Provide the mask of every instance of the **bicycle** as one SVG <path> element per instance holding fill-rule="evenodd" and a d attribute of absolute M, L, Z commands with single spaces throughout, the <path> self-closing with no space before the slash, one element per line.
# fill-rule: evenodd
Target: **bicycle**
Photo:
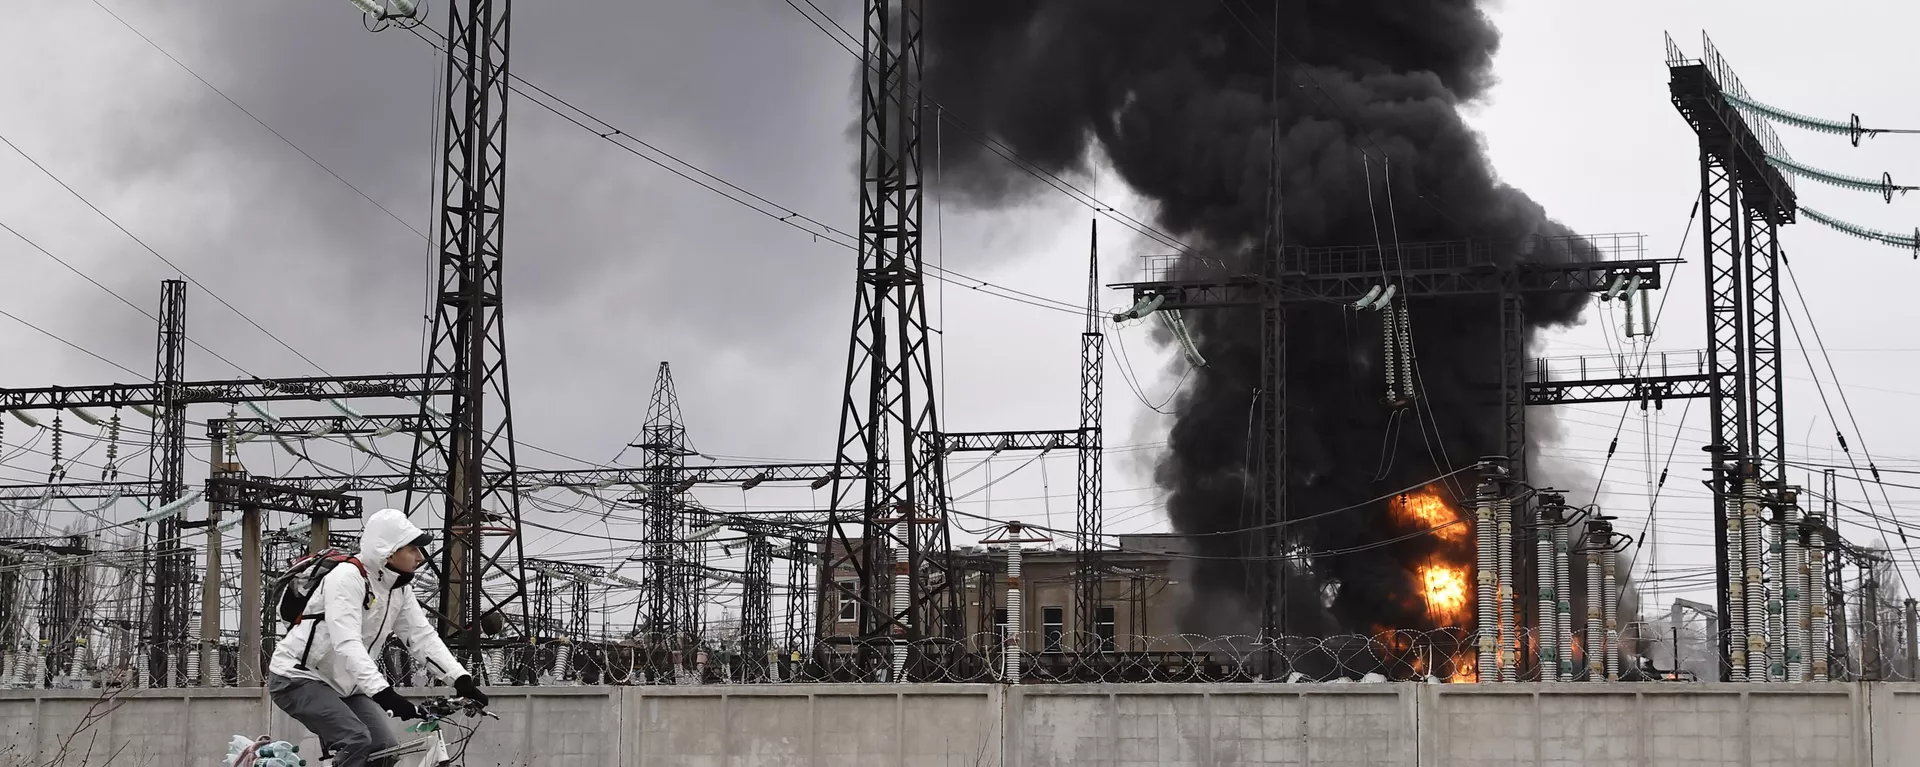
<path fill-rule="evenodd" d="M 413 701 L 422 716 L 421 720 L 406 727 L 406 733 L 420 733 L 420 738 L 370 754 L 369 759 L 397 758 L 393 767 L 434 767 L 451 764 L 453 760 L 448 754 L 446 740 L 442 735 L 441 724 L 457 713 L 470 717 L 485 716 L 498 720 L 498 716 L 473 701 L 458 697 L 436 697 Z M 322 758 L 330 763 L 329 754 L 323 754 Z M 419 755 L 414 760 L 405 759 L 410 755 Z"/>

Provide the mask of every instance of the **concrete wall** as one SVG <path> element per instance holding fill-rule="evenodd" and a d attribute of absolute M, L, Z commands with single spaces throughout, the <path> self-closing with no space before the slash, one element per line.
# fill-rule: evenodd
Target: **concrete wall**
<path fill-rule="evenodd" d="M 465 754 L 467 765 L 765 767 L 820 765 L 1041 767 L 1048 765 L 1296 765 L 1371 767 L 1643 765 L 1841 765 L 1879 767 L 1914 764 L 1920 749 L 1920 684 L 1828 685 L 1621 684 L 1613 685 L 1142 685 L 771 685 L 767 686 L 503 688 L 494 695 L 501 720 L 483 722 Z M 65 764 L 211 767 L 232 734 L 266 732 L 293 740 L 304 733 L 251 689 L 152 691 L 108 699 L 96 691 L 0 691 L 0 766 L 44 764 L 65 749 Z"/>

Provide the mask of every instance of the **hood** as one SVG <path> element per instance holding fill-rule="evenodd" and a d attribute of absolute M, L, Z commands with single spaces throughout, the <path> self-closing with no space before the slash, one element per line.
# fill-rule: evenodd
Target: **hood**
<path fill-rule="evenodd" d="M 358 558 L 370 573 L 384 572 L 387 561 L 397 551 L 425 533 L 410 522 L 404 513 L 396 509 L 381 509 L 367 518 L 362 534 Z"/>

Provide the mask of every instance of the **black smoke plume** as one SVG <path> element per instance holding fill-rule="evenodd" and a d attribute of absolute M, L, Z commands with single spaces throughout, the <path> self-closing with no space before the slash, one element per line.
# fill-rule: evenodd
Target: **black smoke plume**
<path fill-rule="evenodd" d="M 1270 157 L 1278 154 L 1282 240 L 1288 247 L 1479 239 L 1513 243 L 1568 233 L 1525 194 L 1499 181 L 1458 110 L 1487 91 L 1499 36 L 1475 0 L 966 0 L 927 3 L 925 90 L 965 130 L 990 136 L 1050 173 L 1081 177 L 1101 161 L 1156 206 L 1155 225 L 1238 270 L 1251 271 L 1268 238 Z M 1497 303 L 1490 297 L 1414 300 L 1412 327 L 1422 387 L 1420 408 L 1396 412 L 1384 403 L 1380 320 L 1331 304 L 1296 305 L 1289 310 L 1288 401 L 1292 515 L 1297 517 L 1360 503 L 1499 451 Z M 1259 315 L 1253 310 L 1187 311 L 1186 319 L 1208 366 L 1192 373 L 1156 480 L 1172 491 L 1167 507 L 1176 530 L 1191 534 L 1242 530 L 1254 524 L 1249 441 L 1259 363 Z M 1428 626 L 1413 574 L 1438 543 L 1433 536 L 1380 545 L 1409 531 L 1379 502 L 1290 528 L 1294 544 L 1319 554 L 1291 577 L 1290 633 L 1327 633 Z M 1187 630 L 1234 634 L 1258 628 L 1257 568 L 1240 558 L 1258 549 L 1249 534 L 1202 535 Z M 1046 191 L 1038 179 L 985 148 L 950 136 L 943 143 L 946 188 L 981 206 L 1004 208 Z M 1585 299 L 1532 297 L 1526 319 L 1535 327 L 1572 321 Z M 1526 255 L 1508 247 L 1495 255 L 1506 260 L 1568 257 L 1566 250 Z M 1472 493 L 1473 477 L 1463 474 L 1446 491 L 1457 503 Z M 1277 151 L 1268 144 L 1277 113 Z"/>

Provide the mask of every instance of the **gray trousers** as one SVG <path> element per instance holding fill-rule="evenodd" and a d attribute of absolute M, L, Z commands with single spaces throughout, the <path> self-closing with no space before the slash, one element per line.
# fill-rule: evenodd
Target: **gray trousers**
<path fill-rule="evenodd" d="M 302 724 L 320 740 L 322 751 L 333 750 L 333 767 L 379 767 L 368 760 L 369 754 L 399 745 L 387 723 L 388 714 L 366 695 L 341 696 L 330 686 L 322 682 L 304 679 L 289 679 L 276 674 L 268 674 L 267 686 L 270 697 L 277 707 Z M 390 764 L 393 759 L 384 759 L 381 764 Z"/>

